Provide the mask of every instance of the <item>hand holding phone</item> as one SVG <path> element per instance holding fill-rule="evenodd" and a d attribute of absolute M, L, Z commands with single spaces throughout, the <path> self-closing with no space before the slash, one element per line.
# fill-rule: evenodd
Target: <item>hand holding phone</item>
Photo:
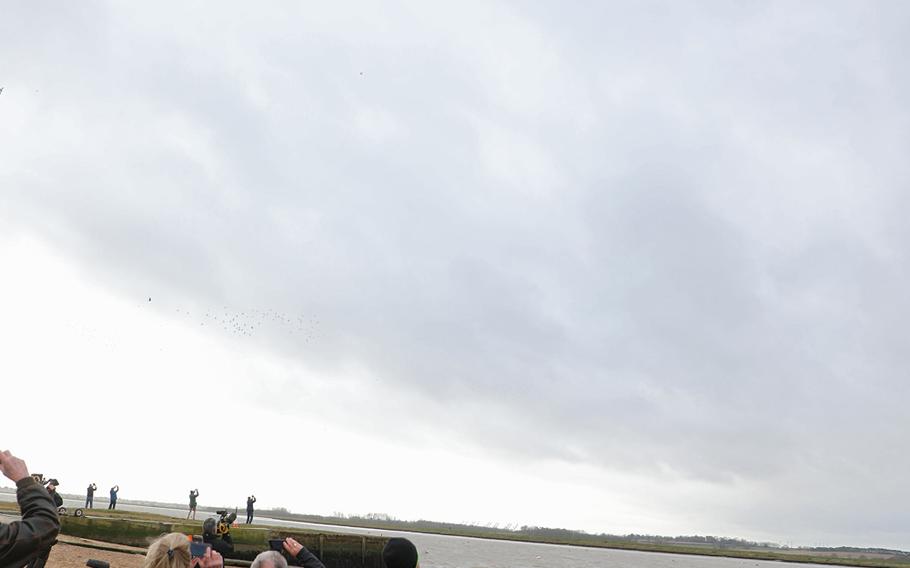
<path fill-rule="evenodd" d="M 207 543 L 191 541 L 190 544 L 190 550 L 191 558 L 199 558 L 204 557 L 207 550 L 211 548 L 211 545 Z"/>

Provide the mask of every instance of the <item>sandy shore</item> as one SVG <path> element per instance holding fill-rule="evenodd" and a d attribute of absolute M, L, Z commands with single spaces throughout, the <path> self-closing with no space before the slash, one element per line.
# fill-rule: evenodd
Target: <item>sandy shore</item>
<path fill-rule="evenodd" d="M 144 559 L 143 555 L 121 552 L 115 552 L 73 545 L 60 542 L 53 547 L 47 564 L 47 568 L 84 568 L 88 559 L 102 560 L 110 563 L 111 568 L 141 568 Z"/>

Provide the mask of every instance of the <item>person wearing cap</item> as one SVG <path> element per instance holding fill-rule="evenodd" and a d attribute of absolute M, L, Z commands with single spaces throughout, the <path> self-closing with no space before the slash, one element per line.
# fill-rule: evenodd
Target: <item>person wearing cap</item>
<path fill-rule="evenodd" d="M 57 491 L 56 489 L 59 484 L 58 479 L 53 478 L 48 481 L 47 486 L 47 490 L 51 496 L 54 502 L 55 506 L 59 508 L 63 505 L 63 499 Z"/>
<path fill-rule="evenodd" d="M 0 523 L 0 566 L 21 566 L 42 556 L 47 554 L 55 543 L 60 527 L 57 511 L 49 492 L 30 475 L 24 461 L 14 456 L 8 451 L 2 451 L 0 455 L 0 471 L 6 477 L 17 484 L 16 494 L 21 513 L 21 520 L 6 524 Z"/>
<path fill-rule="evenodd" d="M 384 548 L 382 553 L 383 559 L 387 568 L 419 568 L 418 553 L 414 544 L 409 539 L 395 537 L 389 539 Z"/>

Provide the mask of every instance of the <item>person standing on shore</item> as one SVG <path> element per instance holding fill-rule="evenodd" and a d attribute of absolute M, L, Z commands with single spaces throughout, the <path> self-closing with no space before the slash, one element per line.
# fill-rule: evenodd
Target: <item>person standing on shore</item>
<path fill-rule="evenodd" d="M 110 503 L 108 509 L 113 511 L 116 507 L 117 499 L 117 495 L 119 491 L 119 485 L 114 485 L 110 490 Z"/>
<path fill-rule="evenodd" d="M 246 524 L 252 524 L 253 517 L 254 513 L 254 509 L 253 505 L 256 501 L 255 495 L 250 495 L 247 500 L 247 517 Z"/>
<path fill-rule="evenodd" d="M 29 474 L 25 462 L 14 456 L 8 451 L 2 451 L 0 455 L 0 472 L 17 485 L 16 497 L 21 513 L 21 520 L 5 524 L 0 522 L 0 566 L 22 566 L 31 561 L 39 562 L 38 558 L 47 558 L 51 547 L 55 544 L 60 527 L 58 515 L 49 492 Z"/>
<path fill-rule="evenodd" d="M 196 509 L 197 505 L 197 498 L 199 494 L 198 488 L 190 491 L 189 496 L 189 509 L 187 519 L 190 519 L 190 515 L 192 515 L 192 519 L 195 520 Z"/>
<path fill-rule="evenodd" d="M 94 492 L 97 488 L 96 484 L 92 483 L 87 487 L 86 497 L 85 508 L 93 508 L 93 496 Z"/>

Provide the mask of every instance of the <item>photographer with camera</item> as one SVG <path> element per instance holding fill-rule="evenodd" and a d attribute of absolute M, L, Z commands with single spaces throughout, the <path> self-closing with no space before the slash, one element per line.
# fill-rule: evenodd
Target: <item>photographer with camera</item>
<path fill-rule="evenodd" d="M 87 487 L 86 496 L 85 508 L 93 508 L 93 496 L 96 489 L 97 491 L 97 487 L 95 483 L 92 483 Z"/>
<path fill-rule="evenodd" d="M 20 567 L 31 561 L 35 561 L 40 556 L 45 558 L 56 541 L 60 526 L 55 506 L 49 492 L 30 475 L 24 462 L 7 451 L 2 451 L 0 455 L 0 472 L 9 479 L 15 482 L 17 487 L 17 499 L 21 513 L 22 520 L 0 525 L 0 566 L 9 567 Z"/>
<path fill-rule="evenodd" d="M 57 491 L 57 487 L 59 483 L 58 479 L 52 478 L 47 483 L 46 487 L 54 502 L 56 507 L 60 507 L 63 506 L 63 499 Z"/>
<path fill-rule="evenodd" d="M 297 565 L 307 568 L 325 568 L 325 566 L 318 557 L 313 554 L 300 543 L 291 537 L 283 539 L 273 539 L 269 540 L 270 550 L 260 553 L 251 564 L 251 568 L 287 568 L 289 565 L 287 558 L 281 552 L 285 552 L 288 556 L 296 561 Z"/>
<path fill-rule="evenodd" d="M 247 517 L 246 524 L 252 524 L 253 517 L 254 513 L 254 504 L 256 501 L 255 495 L 250 495 L 252 496 L 248 496 L 247 503 Z"/>
<path fill-rule="evenodd" d="M 236 513 L 229 513 L 225 510 L 215 512 L 221 516 L 217 522 L 214 518 L 207 518 L 203 524 L 203 542 L 211 545 L 212 549 L 224 556 L 232 554 L 234 550 L 234 545 L 233 540 L 230 534 L 230 527 L 236 518 Z"/>
<path fill-rule="evenodd" d="M 196 510 L 197 504 L 197 498 L 199 494 L 198 488 L 190 491 L 189 496 L 189 509 L 187 519 L 190 519 L 191 514 L 194 521 L 195 519 Z"/>
<path fill-rule="evenodd" d="M 110 500 L 108 509 L 111 510 L 117 509 L 116 508 L 117 501 L 119 489 L 119 485 L 114 485 L 110 490 Z"/>

